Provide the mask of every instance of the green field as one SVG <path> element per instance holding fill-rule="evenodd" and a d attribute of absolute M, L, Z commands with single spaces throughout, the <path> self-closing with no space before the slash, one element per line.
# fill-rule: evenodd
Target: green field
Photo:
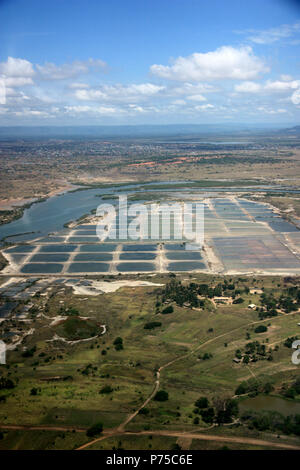
<path fill-rule="evenodd" d="M 289 313 L 279 312 L 277 316 L 260 320 L 257 311 L 248 308 L 250 302 L 260 306 L 260 294 L 245 293 L 245 288 L 258 287 L 269 293 L 279 296 L 287 286 L 283 279 L 272 277 L 259 278 L 228 278 L 242 294 L 244 302 L 240 304 L 217 305 L 207 298 L 202 308 L 181 307 L 172 301 L 173 313 L 162 314 L 162 287 L 150 287 L 122 288 L 113 293 L 84 297 L 73 293 L 71 287 L 60 293 L 54 286 L 47 297 L 37 296 L 32 299 L 36 309 L 31 311 L 33 334 L 27 336 L 17 350 L 8 352 L 8 366 L 1 366 L 2 377 L 12 379 L 15 388 L 0 390 L 0 396 L 5 397 L 0 403 L 0 422 L 4 430 L 4 437 L 0 442 L 0 448 L 59 448 L 74 448 L 89 441 L 84 431 L 97 422 L 102 422 L 106 433 L 124 423 L 128 416 L 140 408 L 153 390 L 156 378 L 156 370 L 170 362 L 177 360 L 161 370 L 159 388 L 168 392 L 168 401 L 161 402 L 151 399 L 146 406 L 146 412 L 137 414 L 126 426 L 126 431 L 166 431 L 212 432 L 211 425 L 202 420 L 201 415 L 195 415 L 195 401 L 201 396 L 206 396 L 211 404 L 214 400 L 234 397 L 237 386 L 243 381 L 254 380 L 261 385 L 272 382 L 273 394 L 280 394 L 283 386 L 289 386 L 299 375 L 298 366 L 291 363 L 291 349 L 283 345 L 286 339 L 297 335 L 300 315 L 297 311 Z M 70 344 L 53 339 L 55 334 L 74 334 L 72 317 L 68 317 L 67 324 L 71 322 L 71 330 L 61 323 L 50 325 L 48 319 L 62 314 L 72 308 L 83 316 L 93 317 L 92 334 L 96 323 L 107 325 L 106 333 L 88 342 Z M 108 437 L 93 447 L 106 449 L 115 447 L 169 449 L 176 444 L 176 439 L 170 436 L 137 437 L 133 440 L 126 436 Z M 273 360 L 260 360 L 246 364 L 233 362 L 237 349 L 243 350 L 249 341 L 257 341 L 273 349 Z M 184 284 L 194 283 L 216 285 L 221 278 L 199 274 L 188 277 L 177 276 Z M 45 427 L 37 440 L 33 439 L 35 430 L 8 430 L 11 425 Z M 188 448 L 220 448 L 222 444 L 194 440 Z M 150 278 L 152 282 L 166 284 L 171 280 L 169 275 L 157 275 Z M 267 325 L 267 333 L 254 333 L 258 324 Z M 117 336 L 123 339 L 123 349 L 118 350 L 114 343 Z M 152 329 L 144 329 L 145 324 L 154 321 L 162 324 Z M 36 314 L 40 306 L 48 318 Z M 26 358 L 24 346 L 33 353 Z M 99 393 L 109 385 L 109 393 Z M 59 426 L 63 431 L 50 430 Z M 223 432 L 222 426 L 217 428 L 219 434 Z M 72 434 L 71 429 L 79 431 Z"/>

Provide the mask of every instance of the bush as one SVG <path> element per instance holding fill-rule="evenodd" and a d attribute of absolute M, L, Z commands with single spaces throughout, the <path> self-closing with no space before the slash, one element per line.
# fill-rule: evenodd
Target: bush
<path fill-rule="evenodd" d="M 267 331 L 269 329 L 264 325 L 260 325 L 256 327 L 254 331 L 256 333 L 262 333 Z"/>
<path fill-rule="evenodd" d="M 115 347 L 115 350 L 118 351 L 123 349 L 123 339 L 121 337 L 117 337 L 114 341 L 113 343 Z"/>
<path fill-rule="evenodd" d="M 267 394 L 272 393 L 270 392 L 274 391 L 274 389 L 273 385 L 268 382 L 269 383 L 266 383 L 263 387 L 263 392 Z"/>
<path fill-rule="evenodd" d="M 158 391 L 154 397 L 154 400 L 162 402 L 163 401 L 167 401 L 168 399 L 168 393 L 166 391 L 162 390 L 160 391 Z"/>
<path fill-rule="evenodd" d="M 173 306 L 169 306 L 165 308 L 164 308 L 161 313 L 164 314 L 168 314 L 173 313 L 174 309 Z"/>
<path fill-rule="evenodd" d="M 208 399 L 205 397 L 201 397 L 195 402 L 195 406 L 198 408 L 203 409 L 208 407 L 209 405 Z"/>
<path fill-rule="evenodd" d="M 108 385 L 103 387 L 102 387 L 100 391 L 98 392 L 101 394 L 108 394 L 113 392 L 113 388 Z"/>
<path fill-rule="evenodd" d="M 139 411 L 139 414 L 144 415 L 148 415 L 149 413 L 149 409 L 145 407 L 143 408 Z"/>
<path fill-rule="evenodd" d="M 0 378 L 0 390 L 5 389 L 11 389 L 15 387 L 15 386 L 14 382 L 10 379 L 6 378 L 2 377 L 4 378 Z"/>
<path fill-rule="evenodd" d="M 237 395 L 242 395 L 246 393 L 247 393 L 247 385 L 243 383 L 242 383 L 236 388 L 235 393 Z"/>
<path fill-rule="evenodd" d="M 154 322 L 149 322 L 144 325 L 144 329 L 153 329 L 162 325 L 162 323 L 157 321 L 152 321 Z"/>
<path fill-rule="evenodd" d="M 240 304 L 244 302 L 244 299 L 240 297 L 238 298 L 234 300 L 233 299 L 233 304 Z"/>
<path fill-rule="evenodd" d="M 103 424 L 99 422 L 92 426 L 87 430 L 86 435 L 89 437 L 93 437 L 102 433 L 103 429 Z"/>
<path fill-rule="evenodd" d="M 292 346 L 292 343 L 296 340 L 298 340 L 298 336 L 293 336 L 295 337 L 289 337 L 285 340 L 284 345 L 285 346 L 289 348 L 293 347 Z"/>
<path fill-rule="evenodd" d="M 28 357 L 32 357 L 36 351 L 36 346 L 32 347 L 34 348 L 28 349 L 22 353 L 22 357 L 26 358 Z"/>
<path fill-rule="evenodd" d="M 215 414 L 214 409 L 215 408 L 209 407 L 211 408 L 201 410 L 200 412 L 202 419 L 205 423 L 210 424 L 213 422 Z"/>

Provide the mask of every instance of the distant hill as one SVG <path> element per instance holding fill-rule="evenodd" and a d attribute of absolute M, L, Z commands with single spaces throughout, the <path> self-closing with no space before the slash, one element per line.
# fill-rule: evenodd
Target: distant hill
<path fill-rule="evenodd" d="M 50 126 L 0 126 L 0 139 L 26 139 L 34 138 L 38 139 L 51 138 L 113 138 L 144 138 L 173 136 L 180 137 L 178 136 L 217 135 L 242 134 L 250 135 L 254 133 L 260 133 L 267 130 L 273 131 L 277 128 L 283 126 L 252 124 L 244 124 L 232 123 L 228 124 L 218 123 L 213 124 L 192 124 L 148 125 L 116 125 L 112 126 L 108 125 L 104 126 Z"/>
<path fill-rule="evenodd" d="M 284 134 L 300 135 L 300 125 L 299 125 L 289 128 L 282 129 L 278 131 L 279 133 Z"/>

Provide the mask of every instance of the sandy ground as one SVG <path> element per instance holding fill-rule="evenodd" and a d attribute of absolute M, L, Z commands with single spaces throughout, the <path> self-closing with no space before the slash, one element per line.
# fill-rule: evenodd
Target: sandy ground
<path fill-rule="evenodd" d="M 62 193 L 79 187 L 71 184 L 63 184 L 62 186 L 49 192 L 44 195 L 39 195 L 38 197 L 30 198 L 14 198 L 0 199 L 0 210 L 12 210 L 16 208 L 35 201 L 42 197 L 48 198 Z"/>
<path fill-rule="evenodd" d="M 24 205 L 25 204 L 33 202 L 37 200 L 39 198 L 30 198 L 26 199 L 22 198 L 17 198 L 13 199 L 4 199 L 0 200 L 0 210 L 12 210 L 16 208 L 16 206 L 19 207 Z"/>
<path fill-rule="evenodd" d="M 91 286 L 75 285 L 77 284 L 70 281 L 65 282 L 67 286 L 71 286 L 73 289 L 75 294 L 80 295 L 99 295 L 99 294 L 116 292 L 119 289 L 123 287 L 160 287 L 165 284 L 154 283 L 146 281 L 140 281 L 124 280 L 108 282 L 101 281 L 91 280 Z"/>

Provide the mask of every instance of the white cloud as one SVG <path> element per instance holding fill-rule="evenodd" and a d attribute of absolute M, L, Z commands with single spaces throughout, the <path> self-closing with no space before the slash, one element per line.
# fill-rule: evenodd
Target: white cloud
<path fill-rule="evenodd" d="M 31 85 L 34 83 L 31 77 L 6 77 L 3 79 L 6 86 L 9 87 L 19 87 L 27 85 Z"/>
<path fill-rule="evenodd" d="M 146 111 L 146 109 L 140 106 L 134 104 L 130 104 L 129 107 L 129 109 L 135 112 L 140 113 L 145 113 Z"/>
<path fill-rule="evenodd" d="M 166 89 L 166 93 L 173 96 L 176 95 L 191 95 L 196 94 L 196 95 L 205 93 L 214 92 L 218 91 L 218 89 L 210 84 L 202 83 L 193 84 L 193 83 L 186 82 L 179 86 L 171 87 L 173 88 Z"/>
<path fill-rule="evenodd" d="M 118 110 L 118 112 L 121 111 L 114 107 L 102 106 L 97 107 L 87 106 L 82 106 L 78 105 L 80 106 L 66 106 L 64 107 L 65 113 L 73 115 L 89 113 L 90 114 L 97 114 L 108 115 L 115 114 Z"/>
<path fill-rule="evenodd" d="M 196 101 L 206 101 L 206 99 L 203 95 L 199 94 L 194 94 L 196 95 L 191 95 L 186 97 L 187 100 Z"/>
<path fill-rule="evenodd" d="M 283 81 L 292 81 L 293 79 L 294 78 L 290 75 L 286 74 L 282 74 L 281 76 L 280 74 L 280 79 Z"/>
<path fill-rule="evenodd" d="M 186 101 L 181 99 L 178 99 L 171 102 L 171 104 L 175 105 L 180 105 L 178 106 L 182 105 L 185 105 L 186 103 Z"/>
<path fill-rule="evenodd" d="M 18 58 L 8 57 L 7 62 L 0 62 L 0 73 L 7 77 L 32 77 L 35 73 L 33 66 L 29 61 L 22 59 Z"/>
<path fill-rule="evenodd" d="M 257 108 L 258 110 L 259 111 L 268 114 L 282 114 L 287 113 L 287 110 L 282 108 L 276 109 L 267 108 L 263 106 Z"/>
<path fill-rule="evenodd" d="M 196 107 L 194 109 L 198 111 L 205 111 L 211 109 L 215 108 L 214 107 L 214 105 L 208 104 L 205 104 L 203 105 L 194 106 Z"/>
<path fill-rule="evenodd" d="M 291 90 L 297 90 L 300 86 L 300 80 L 292 80 L 288 81 L 278 80 L 273 81 L 268 79 L 264 84 L 260 84 L 255 82 L 248 81 L 235 85 L 234 90 L 239 93 L 277 93 L 275 92 L 282 93 L 287 92 Z"/>
<path fill-rule="evenodd" d="M 39 117 L 50 117 L 49 113 L 48 112 L 34 109 L 32 109 L 25 108 L 20 111 L 16 111 L 13 113 L 17 116 L 24 117 L 28 116 Z"/>
<path fill-rule="evenodd" d="M 89 85 L 85 83 L 76 82 L 69 84 L 69 88 L 74 89 L 85 89 L 89 88 Z"/>
<path fill-rule="evenodd" d="M 300 23 L 293 24 L 284 24 L 278 27 L 272 28 L 265 30 L 251 30 L 245 31 L 251 34 L 247 37 L 247 39 L 257 44 L 272 44 L 282 39 L 289 38 L 295 34 L 300 32 Z"/>
<path fill-rule="evenodd" d="M 93 101 L 102 100 L 106 99 L 106 94 L 99 90 L 90 89 L 77 89 L 75 92 L 75 97 L 80 100 L 85 101 Z"/>
<path fill-rule="evenodd" d="M 49 80 L 62 80 L 75 77 L 82 74 L 87 74 L 91 67 L 105 68 L 106 64 L 102 61 L 98 59 L 89 59 L 86 61 L 75 61 L 71 63 L 61 64 L 63 65 L 57 65 L 53 63 L 45 63 L 45 65 L 35 65 L 38 71 L 42 78 Z"/>
<path fill-rule="evenodd" d="M 173 65 L 167 66 L 154 64 L 149 68 L 154 75 L 170 80 L 189 81 L 219 80 L 228 79 L 237 79 L 244 80 L 256 78 L 261 73 L 267 72 L 269 70 L 265 65 L 262 60 L 254 55 L 251 47 L 244 47 L 236 48 L 229 46 L 223 46 L 212 52 L 204 53 L 195 53 L 187 57 L 179 57 L 174 61 Z"/>
<path fill-rule="evenodd" d="M 285 81 L 279 81 L 281 80 L 273 81 L 269 81 L 271 80 L 267 81 L 264 87 L 265 90 L 276 91 L 287 91 L 292 89 L 296 89 L 300 86 L 300 82 L 299 80 Z"/>
<path fill-rule="evenodd" d="M 80 100 L 85 101 L 121 101 L 125 102 L 132 101 L 133 98 L 140 99 L 155 96 L 165 89 L 165 87 L 156 85 L 149 83 L 142 84 L 134 84 L 126 86 L 120 84 L 114 85 L 104 85 L 98 89 L 77 89 L 75 92 L 75 97 Z"/>
<path fill-rule="evenodd" d="M 292 103 L 295 105 L 300 105 L 300 88 L 299 88 L 292 94 L 291 99 Z"/>
<path fill-rule="evenodd" d="M 262 87 L 261 86 L 260 84 L 254 82 L 248 81 L 235 85 L 234 89 L 236 92 L 243 93 L 256 93 L 260 91 Z"/>

